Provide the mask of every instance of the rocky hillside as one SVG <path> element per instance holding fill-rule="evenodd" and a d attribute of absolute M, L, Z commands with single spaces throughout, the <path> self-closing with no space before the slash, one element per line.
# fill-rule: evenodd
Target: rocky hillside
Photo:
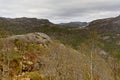
<path fill-rule="evenodd" d="M 59 42 L 54 40 L 51 40 L 46 34 L 40 33 L 28 33 L 30 34 L 20 35 L 16 35 L 9 37 L 1 39 L 0 49 L 0 64 L 0 78 L 8 80 L 24 80 L 22 79 L 29 80 L 72 80 L 89 80 L 91 77 L 91 67 L 90 56 L 90 52 L 86 55 L 82 53 L 86 53 L 85 52 L 81 53 L 75 50 L 70 47 L 67 47 Z M 94 56 L 93 80 L 114 80 L 114 78 L 112 70 L 108 63 L 100 56 L 95 53 Z"/>
<path fill-rule="evenodd" d="M 12 34 L 9 35 L 13 35 L 16 34 L 14 35 L 18 34 L 17 35 L 29 33 L 34 32 L 41 32 L 46 34 L 55 39 L 59 40 L 63 43 L 65 44 L 74 46 L 74 47 L 79 45 L 84 39 L 84 38 L 86 38 L 81 36 L 86 36 L 87 34 L 88 33 L 84 31 L 86 30 L 77 29 L 73 29 L 64 27 L 60 25 L 52 24 L 54 23 L 49 22 L 49 20 L 44 19 L 28 18 L 17 18 L 13 19 L 7 18 L 0 18 L 0 27 L 3 28 L 1 29 L 6 31 Z"/>
<path fill-rule="evenodd" d="M 117 18 L 112 18 L 96 20 L 91 22 L 87 27 L 80 29 L 75 29 L 63 27 L 64 26 L 54 24 L 45 19 L 27 18 L 15 18 L 17 19 L 1 18 L 0 21 L 0 54 L 0 66 L 1 78 L 5 76 L 1 74 L 9 75 L 7 79 L 16 80 L 22 78 L 37 80 L 41 79 L 42 80 L 80 80 L 90 80 L 91 76 L 91 63 L 92 61 L 93 69 L 93 76 L 94 80 L 120 80 L 120 66 L 119 68 L 120 62 L 120 43 L 119 22 L 119 17 L 115 17 Z M 91 53 L 93 54 L 92 59 L 91 58 Z"/>
<path fill-rule="evenodd" d="M 100 32 L 102 33 L 103 32 L 118 32 L 119 34 L 120 30 L 120 16 L 116 17 L 104 19 L 101 19 L 93 21 L 89 24 L 87 28 L 91 29 L 95 29 Z"/>
<path fill-rule="evenodd" d="M 119 34 L 120 36 L 120 16 L 118 16 L 116 17 L 104 19 L 100 19 L 92 21 L 86 28 L 88 31 L 92 31 L 93 30 L 99 33 L 100 38 L 101 37 L 99 41 L 103 43 L 105 45 L 101 47 L 103 48 L 101 49 L 103 49 L 113 56 L 117 57 L 119 60 L 120 56 L 120 52 L 119 54 L 120 50 L 120 45 L 119 44 L 120 38 Z"/>

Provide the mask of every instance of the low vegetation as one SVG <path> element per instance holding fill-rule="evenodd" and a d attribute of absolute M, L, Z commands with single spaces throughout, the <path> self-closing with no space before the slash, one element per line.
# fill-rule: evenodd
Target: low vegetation
<path fill-rule="evenodd" d="M 40 24 L 35 21 L 33 23 L 33 25 L 27 24 L 26 25 L 26 20 L 30 20 L 25 18 L 24 22 L 19 21 L 19 19 L 16 21 L 12 21 L 14 22 L 0 20 L 0 39 L 0 78 L 5 80 L 20 80 L 24 79 L 31 80 L 92 80 L 119 80 L 120 78 L 120 49 L 120 36 L 119 32 L 115 32 L 111 31 L 102 33 L 97 30 L 99 29 L 95 29 L 87 27 L 83 29 L 72 29 L 68 28 L 60 27 L 60 25 L 56 25 L 45 21 L 45 23 Z M 9 36 L 13 36 L 13 35 L 31 33 L 37 32 L 41 32 L 45 33 L 51 37 L 52 38 L 52 42 L 44 45 L 44 44 L 31 43 L 23 42 L 18 39 L 16 39 L 12 41 L 8 41 L 8 42 L 4 40 L 2 42 L 2 39 L 9 38 Z M 32 21 L 36 19 L 31 19 Z"/>

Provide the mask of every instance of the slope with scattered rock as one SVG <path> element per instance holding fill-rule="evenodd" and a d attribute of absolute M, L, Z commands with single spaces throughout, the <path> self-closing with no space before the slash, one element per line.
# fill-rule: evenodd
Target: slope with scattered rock
<path fill-rule="evenodd" d="M 0 55 L 2 60 L 6 56 L 7 56 L 4 63 L 1 59 L 0 61 L 0 63 L 4 64 L 7 67 L 5 68 L 0 67 L 0 70 L 6 71 L 8 71 L 3 73 L 6 74 L 9 72 L 9 75 L 7 80 L 9 79 L 18 80 L 26 79 L 39 80 L 69 80 L 79 80 L 77 79 L 84 80 L 89 80 L 91 76 L 90 75 L 91 70 L 90 67 L 90 57 L 75 50 L 70 47 L 67 47 L 59 42 L 54 40 L 50 41 L 52 40 L 46 35 L 42 33 L 28 33 L 30 34 L 20 35 L 14 35 L 14 36 L 2 39 L 4 43 L 0 44 L 1 48 L 1 50 Z M 98 55 L 94 56 L 94 71 L 93 69 L 94 75 L 93 75 L 94 80 L 114 80 L 113 78 L 112 71 L 108 64 L 107 64 L 103 58 Z M 45 46 L 41 45 L 41 41 L 42 42 L 43 42 L 42 44 L 46 44 L 44 41 L 45 38 L 47 42 L 51 41 Z M 34 41 L 30 39 L 27 38 L 29 37 L 33 37 Z M 30 43 L 27 43 L 26 39 L 29 40 Z M 37 42 L 39 41 L 40 43 L 36 43 L 37 40 Z M 2 54 L 3 53 L 2 51 L 4 51 L 4 54 Z M 9 65 L 6 63 L 10 63 Z M 32 42 L 32 43 L 30 42 L 31 40 Z M 34 37 L 37 36 L 36 38 Z"/>

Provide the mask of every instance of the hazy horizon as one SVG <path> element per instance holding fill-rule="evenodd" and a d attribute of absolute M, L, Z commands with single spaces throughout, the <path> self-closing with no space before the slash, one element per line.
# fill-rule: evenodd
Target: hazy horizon
<path fill-rule="evenodd" d="M 3 17 L 15 18 L 20 17 L 34 17 L 39 19 L 43 18 L 44 19 L 49 19 L 51 22 L 56 23 L 71 22 L 78 21 L 85 22 L 89 22 L 93 20 L 100 19 L 104 18 L 115 17 L 119 15 L 120 15 L 120 0 L 98 0 L 94 1 L 90 0 L 59 0 L 61 1 L 55 0 L 20 0 L 22 1 L 14 0 L 0 0 L 0 16 Z"/>
<path fill-rule="evenodd" d="M 51 20 L 47 18 L 43 18 L 33 17 L 26 16 L 16 17 L 12 17 L 0 16 L 0 17 L 5 18 L 9 18 L 13 19 L 18 18 L 32 18 L 43 19 L 47 19 L 51 22 L 55 24 L 65 23 L 76 22 L 87 22 L 88 23 L 95 20 L 102 19 L 115 17 L 119 16 L 120 15 L 116 15 L 117 16 L 104 17 L 93 19 L 88 21 L 76 20 L 71 20 L 63 21 L 65 20 L 61 21 L 58 21 L 58 22 L 54 20 Z"/>

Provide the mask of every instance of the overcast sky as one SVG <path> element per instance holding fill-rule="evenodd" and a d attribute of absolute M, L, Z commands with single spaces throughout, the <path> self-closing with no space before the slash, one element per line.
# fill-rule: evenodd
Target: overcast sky
<path fill-rule="evenodd" d="M 0 0 L 0 16 L 3 17 L 10 17 L 14 18 L 15 17 L 33 17 L 42 18 L 46 18 L 53 22 L 57 23 L 62 22 L 79 21 L 91 21 L 95 19 L 103 18 L 112 17 L 120 15 L 120 0 Z"/>

